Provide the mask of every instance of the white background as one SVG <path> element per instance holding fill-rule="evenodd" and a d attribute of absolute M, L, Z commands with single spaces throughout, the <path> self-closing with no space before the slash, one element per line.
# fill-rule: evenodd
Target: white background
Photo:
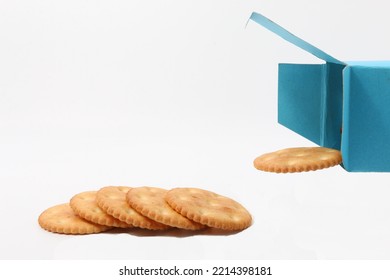
<path fill-rule="evenodd" d="M 313 145 L 308 141 L 276 123 L 277 62 L 321 62 L 251 22 L 244 27 L 252 11 L 261 12 L 299 36 L 341 60 L 390 59 L 388 1 L 283 1 L 277 0 L 249 1 L 185 1 L 181 0 L 99 1 L 74 0 L 62 1 L 0 0 L 0 212 L 1 224 L 0 259 L 388 259 L 390 255 L 390 173 L 348 173 L 340 167 L 309 173 L 285 175 L 264 173 L 252 168 L 253 159 L 263 153 L 286 147 Z M 95 190 L 107 185 L 178 187 L 200 187 L 231 197 L 242 203 L 254 216 L 254 224 L 245 231 L 232 235 L 190 235 L 169 233 L 155 237 L 143 231 L 135 231 L 128 233 L 69 236 L 48 233 L 40 228 L 37 222 L 38 215 L 48 207 L 68 201 L 74 194 L 87 190 Z"/>

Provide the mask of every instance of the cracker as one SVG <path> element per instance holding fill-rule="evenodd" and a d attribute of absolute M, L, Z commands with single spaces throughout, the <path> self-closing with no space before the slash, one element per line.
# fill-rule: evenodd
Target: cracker
<path fill-rule="evenodd" d="M 89 234 L 102 232 L 111 228 L 103 225 L 98 225 L 90 222 L 76 215 L 68 203 L 52 206 L 46 210 L 39 216 L 38 221 L 41 227 L 46 230 L 51 232 L 67 234 Z"/>
<path fill-rule="evenodd" d="M 72 197 L 70 201 L 70 205 L 74 212 L 79 216 L 89 221 L 97 224 L 104 225 L 112 227 L 129 228 L 133 226 L 117 219 L 103 211 L 98 205 L 96 201 L 96 197 L 97 191 L 87 191 L 78 194 Z"/>
<path fill-rule="evenodd" d="M 96 201 L 100 208 L 104 210 L 108 214 L 124 222 L 132 225 L 137 227 L 154 230 L 160 230 L 169 228 L 169 226 L 159 223 L 144 216 L 140 214 L 129 205 L 126 201 L 126 194 L 132 188 L 121 186 L 110 186 L 102 188 L 98 191 L 96 197 Z"/>
<path fill-rule="evenodd" d="M 152 187 L 140 187 L 131 189 L 127 194 L 127 201 L 131 207 L 143 215 L 151 219 L 164 224 L 174 227 L 190 230 L 196 230 L 204 228 L 205 226 L 199 223 L 197 223 L 183 216 L 171 208 L 164 199 L 165 195 L 168 191 L 164 189 L 160 188 Z"/>
<path fill-rule="evenodd" d="M 287 173 L 311 171 L 332 167 L 341 163 L 342 159 L 340 151 L 333 149 L 321 147 L 300 147 L 296 148 L 290 148 L 268 153 L 256 158 L 254 161 L 255 168 L 259 170 L 278 173 Z"/>
<path fill-rule="evenodd" d="M 176 188 L 166 192 L 165 199 L 172 208 L 184 216 L 198 223 L 211 227 L 227 230 L 242 230 L 250 226 L 252 221 L 252 218 L 249 212 L 240 204 L 232 199 L 206 190 L 195 188 Z"/>

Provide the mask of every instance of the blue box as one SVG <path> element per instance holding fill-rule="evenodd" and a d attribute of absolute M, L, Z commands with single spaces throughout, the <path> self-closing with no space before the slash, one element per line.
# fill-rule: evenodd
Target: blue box
<path fill-rule="evenodd" d="M 278 122 L 320 146 L 341 150 L 343 161 L 343 166 L 347 171 L 360 172 L 390 172 L 390 61 L 354 62 L 344 62 L 337 59 L 292 34 L 282 27 L 258 13 L 252 13 L 250 19 L 271 31 L 284 39 L 323 60 L 325 64 L 292 64 L 280 63 L 278 71 Z"/>

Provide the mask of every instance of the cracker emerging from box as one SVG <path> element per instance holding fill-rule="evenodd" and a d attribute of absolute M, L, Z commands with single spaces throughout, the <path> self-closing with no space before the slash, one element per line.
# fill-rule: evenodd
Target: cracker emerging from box
<path fill-rule="evenodd" d="M 297 148 L 288 148 L 265 154 L 256 158 L 254 161 L 254 165 L 256 169 L 269 172 L 282 173 L 289 173 L 311 171 L 332 167 L 341 163 L 342 159 L 340 151 L 333 149 L 321 147 L 299 147 Z"/>
<path fill-rule="evenodd" d="M 131 207 L 143 215 L 151 219 L 164 224 L 174 227 L 190 230 L 196 230 L 204 228 L 205 226 L 201 224 L 195 222 L 183 216 L 170 207 L 168 203 L 165 200 L 165 195 L 168 191 L 164 189 L 160 188 L 152 187 L 140 187 L 136 188 L 133 188 L 127 192 L 127 201 Z"/>
<path fill-rule="evenodd" d="M 140 228 L 155 230 L 161 230 L 169 228 L 167 225 L 159 223 L 140 214 L 129 205 L 126 201 L 126 196 L 128 191 L 131 190 L 131 187 L 117 186 L 109 186 L 101 189 L 97 192 L 96 200 L 98 205 L 102 209 L 108 214 L 124 222 Z"/>
<path fill-rule="evenodd" d="M 97 191 L 87 191 L 78 194 L 72 197 L 70 201 L 70 205 L 73 210 L 78 216 L 96 224 L 104 225 L 112 227 L 126 228 L 130 228 L 134 226 L 117 219 L 103 211 L 97 204 L 96 199 Z"/>
<path fill-rule="evenodd" d="M 189 219 L 207 226 L 225 230 L 242 230 L 250 226 L 252 222 L 252 218 L 250 214 L 242 205 L 230 198 L 206 190 L 195 188 L 175 188 L 166 193 L 165 199 L 172 208 Z"/>
<path fill-rule="evenodd" d="M 39 216 L 38 221 L 40 226 L 44 229 L 48 231 L 56 233 L 71 234 L 89 234 L 102 232 L 112 228 L 107 226 L 95 224 L 84 219 L 76 215 L 68 203 L 52 206 L 46 210 Z"/>

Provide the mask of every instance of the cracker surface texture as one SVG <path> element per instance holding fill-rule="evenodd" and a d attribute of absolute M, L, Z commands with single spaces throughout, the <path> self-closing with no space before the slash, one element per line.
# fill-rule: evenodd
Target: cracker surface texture
<path fill-rule="evenodd" d="M 195 188 L 176 188 L 167 192 L 165 198 L 168 204 L 179 213 L 196 222 L 207 226 L 225 230 L 242 230 L 250 226 L 252 222 L 252 218 L 250 214 L 242 205 L 230 198 L 206 190 Z"/>
<path fill-rule="evenodd" d="M 312 171 L 331 167 L 341 163 L 342 159 L 340 151 L 333 149 L 321 147 L 298 147 L 296 148 L 288 148 L 265 154 L 258 157 L 254 160 L 254 165 L 256 169 L 269 172 L 282 173 L 288 173 Z"/>
<path fill-rule="evenodd" d="M 117 219 L 103 211 L 98 205 L 96 199 L 97 191 L 88 191 L 77 194 L 70 199 L 70 205 L 74 212 L 79 216 L 89 221 L 97 224 L 104 225 L 112 227 L 129 228 L 133 226 Z"/>
<path fill-rule="evenodd" d="M 169 228 L 169 226 L 159 223 L 140 214 L 127 203 L 126 198 L 127 192 L 132 189 L 131 187 L 119 186 L 109 186 L 101 189 L 97 192 L 96 201 L 100 208 L 104 210 L 108 214 L 126 223 L 137 227 L 154 230 L 161 230 Z"/>
<path fill-rule="evenodd" d="M 52 206 L 46 210 L 39 216 L 38 221 L 40 226 L 44 229 L 51 232 L 67 234 L 89 234 L 102 232 L 110 229 L 110 227 L 102 225 L 95 224 L 84 219 L 76 215 L 68 203 Z"/>
<path fill-rule="evenodd" d="M 130 205 L 130 206 L 143 215 L 151 219 L 164 224 L 174 227 L 190 230 L 196 230 L 204 228 L 205 226 L 199 223 L 197 223 L 183 216 L 174 210 L 165 200 L 165 195 L 168 191 L 164 189 L 160 188 L 152 187 L 138 187 L 130 190 L 127 194 L 127 201 Z"/>

